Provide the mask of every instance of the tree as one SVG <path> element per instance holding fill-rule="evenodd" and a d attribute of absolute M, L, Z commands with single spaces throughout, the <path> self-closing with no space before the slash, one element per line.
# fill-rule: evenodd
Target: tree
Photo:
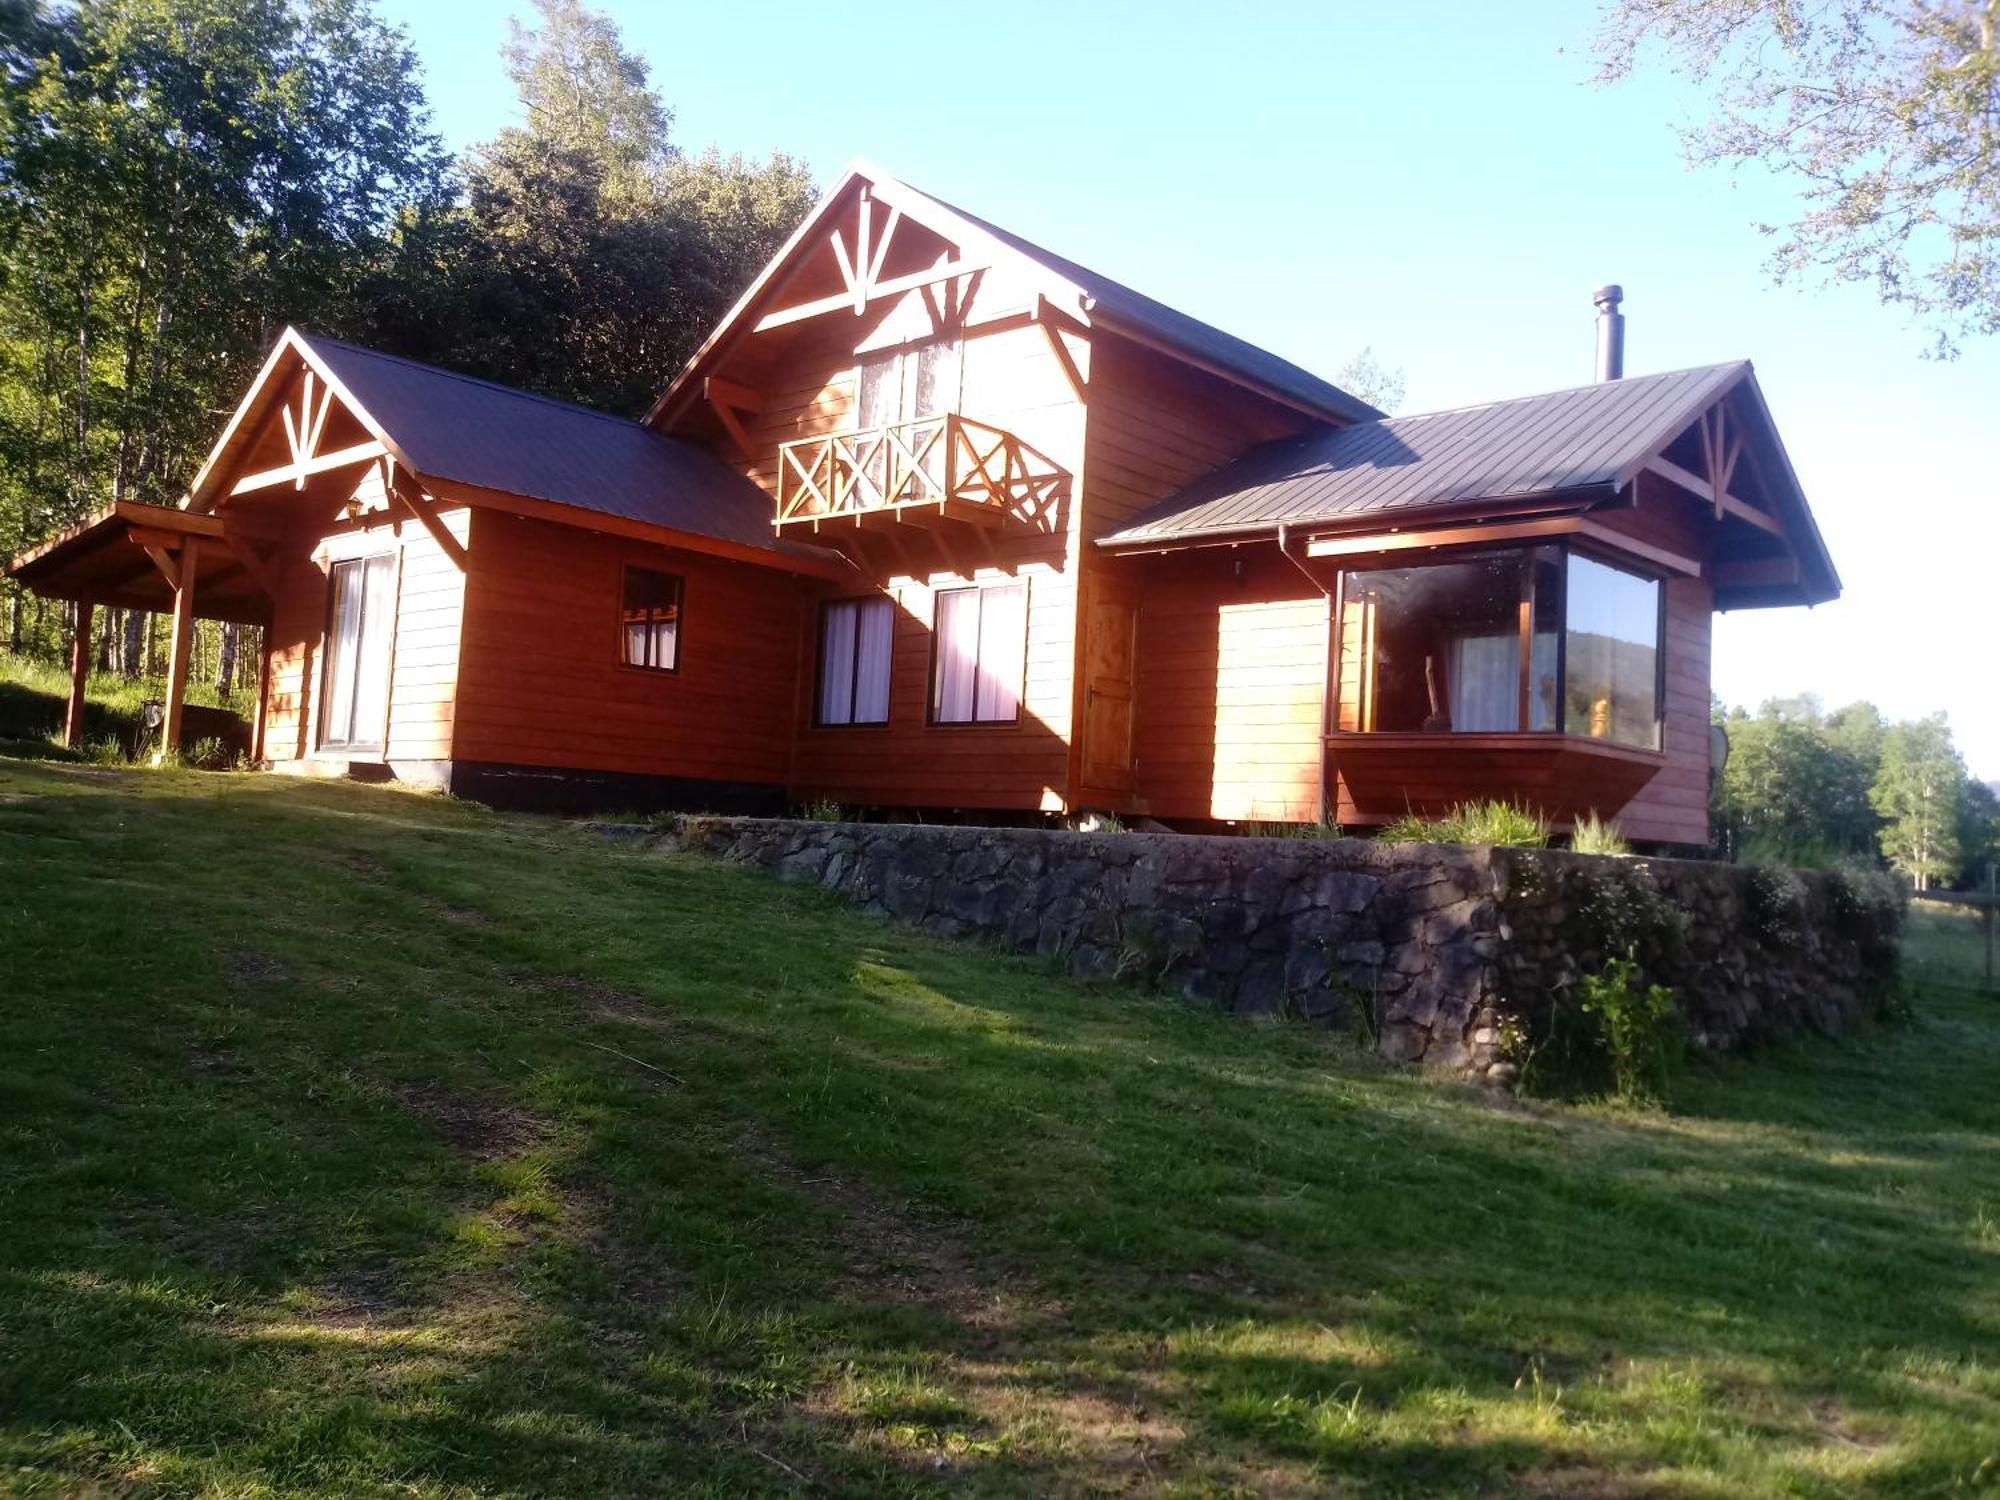
<path fill-rule="evenodd" d="M 1884 820 L 1881 847 L 1892 864 L 1910 875 L 1919 891 L 1953 879 L 1960 861 L 1961 814 L 1967 775 L 1954 746 L 1946 717 L 1941 712 L 1924 719 L 1896 725 L 1884 737 L 1881 763 L 1870 798 Z"/>
<path fill-rule="evenodd" d="M 1988 870 L 2000 865 L 2000 785 L 1969 779 L 1965 784 L 1961 800 L 1958 831 L 1961 877 L 1975 883 L 1984 880 Z"/>
<path fill-rule="evenodd" d="M 399 261 L 378 304 L 377 340 L 401 352 L 602 409 L 634 414 L 643 410 L 808 210 L 815 192 L 806 168 L 780 153 L 758 163 L 714 151 L 686 159 L 669 138 L 672 115 L 651 88 L 645 63 L 625 49 L 614 22 L 572 0 L 537 0 L 538 25 L 515 28 L 504 54 L 526 121 L 467 154 L 462 207 L 444 220 L 411 220 L 399 240 Z"/>
<path fill-rule="evenodd" d="M 218 423 L 278 326 L 291 320 L 343 325 L 372 264 L 385 254 L 399 205 L 435 200 L 443 191 L 445 159 L 431 131 L 411 52 L 400 31 L 378 22 L 362 0 L 85 0 L 71 7 L 30 9 L 0 30 L 0 545 L 17 546 L 114 497 L 169 502 L 182 491 Z M 127 641 L 128 667 L 139 643 L 136 629 Z"/>
<path fill-rule="evenodd" d="M 1371 347 L 1365 346 L 1335 374 L 1333 384 L 1382 411 L 1392 413 L 1402 404 L 1405 394 L 1405 375 L 1401 367 L 1384 364 L 1376 357 Z"/>
<path fill-rule="evenodd" d="M 1717 791 L 1718 832 L 1731 853 L 1752 854 L 1786 863 L 1819 863 L 1841 854 L 1875 855 L 1874 818 L 1868 802 L 1869 777 L 1860 765 L 1829 742 L 1821 726 L 1811 720 L 1782 716 L 1767 707 L 1758 717 L 1731 718 L 1727 726 L 1731 748 Z"/>
<path fill-rule="evenodd" d="M 1871 284 L 1881 299 L 1930 322 L 1944 354 L 1964 335 L 2000 332 L 2000 6 L 2000 0 L 1613 0 L 1597 39 L 1601 82 L 1627 77 L 1648 45 L 1658 44 L 1675 71 L 1712 90 L 1713 116 L 1683 134 L 1686 153 L 1695 165 L 1760 166 L 1800 189 L 1800 211 L 1790 224 L 1758 226 L 1777 241 L 1772 268 L 1781 280 L 1822 273 L 1836 280 Z"/>

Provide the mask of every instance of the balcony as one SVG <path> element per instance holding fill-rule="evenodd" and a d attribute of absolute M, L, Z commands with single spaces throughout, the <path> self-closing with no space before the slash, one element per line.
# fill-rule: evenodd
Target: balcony
<path fill-rule="evenodd" d="M 873 428 L 843 431 L 789 441 L 779 446 L 775 527 L 780 531 L 860 526 L 870 518 L 905 524 L 961 523 L 982 528 L 999 527 L 1011 517 L 1035 521 L 1049 513 L 1066 487 L 1068 474 L 1013 434 L 952 412 Z"/>

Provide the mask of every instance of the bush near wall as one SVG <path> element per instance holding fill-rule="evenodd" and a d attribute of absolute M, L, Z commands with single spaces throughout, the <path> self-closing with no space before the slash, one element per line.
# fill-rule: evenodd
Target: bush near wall
<path fill-rule="evenodd" d="M 1896 984 L 1902 895 L 1888 879 L 1573 854 L 1566 851 L 1314 840 L 845 823 L 690 816 L 675 820 L 671 840 L 690 851 L 767 866 L 784 879 L 819 883 L 857 904 L 947 937 L 983 934 L 1066 962 L 1077 973 L 1135 975 L 1238 1012 L 1290 1014 L 1365 1031 L 1384 1054 L 1508 1085 L 1516 1079 L 1522 1048 L 1539 1046 L 1587 1064 L 1574 1033 L 1580 980 L 1614 957 L 1633 957 L 1642 983 L 1673 988 L 1695 1046 L 1723 1053 L 1806 1032 L 1839 1033 Z"/>

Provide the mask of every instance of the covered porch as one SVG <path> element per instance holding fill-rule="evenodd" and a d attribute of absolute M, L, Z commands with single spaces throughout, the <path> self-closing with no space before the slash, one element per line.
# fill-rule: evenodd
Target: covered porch
<path fill-rule="evenodd" d="M 237 519 L 121 500 L 14 560 L 9 571 L 14 580 L 43 597 L 75 603 L 77 620 L 70 653 L 70 679 L 62 743 L 76 749 L 82 742 L 86 685 L 93 654 L 93 610 L 98 606 L 143 610 L 168 617 L 170 625 L 161 745 L 171 747 L 180 744 L 194 620 L 201 619 L 262 626 L 268 624 L 275 590 L 267 543 L 246 532 Z M 268 644 L 260 654 L 257 698 L 251 733 L 251 759 L 263 757 L 263 722 L 269 670 Z"/>

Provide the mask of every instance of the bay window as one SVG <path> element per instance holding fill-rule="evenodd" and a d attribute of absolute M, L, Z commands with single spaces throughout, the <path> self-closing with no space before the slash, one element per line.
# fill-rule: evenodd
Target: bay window
<path fill-rule="evenodd" d="M 1337 730 L 1364 733 L 1472 733 L 1557 732 L 1650 749 L 1659 746 L 1661 587 L 1659 582 L 1557 545 L 1467 554 L 1420 566 L 1348 570 L 1342 579 Z"/>

